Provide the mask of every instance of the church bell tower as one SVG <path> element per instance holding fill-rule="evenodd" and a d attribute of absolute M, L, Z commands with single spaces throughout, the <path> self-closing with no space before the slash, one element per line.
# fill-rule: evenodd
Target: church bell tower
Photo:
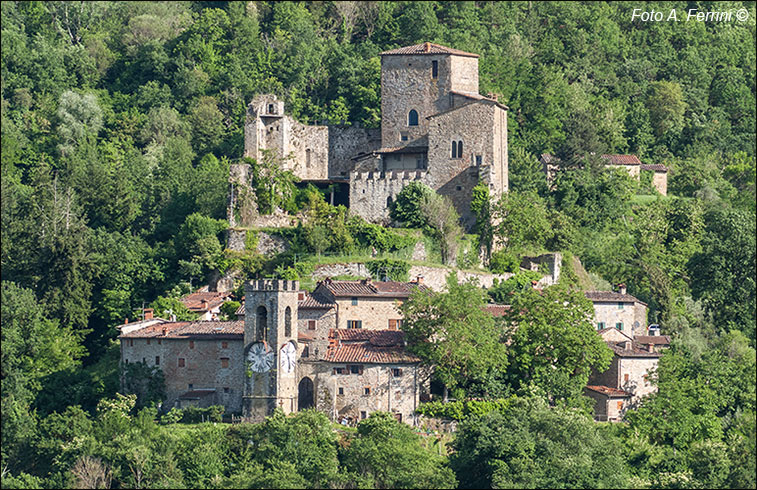
<path fill-rule="evenodd" d="M 272 413 L 275 408 L 281 408 L 286 414 L 297 410 L 297 391 L 296 376 L 298 281 L 268 279 L 250 280 L 245 286 L 245 318 L 244 341 L 245 376 L 243 402 L 243 416 L 259 422 Z"/>

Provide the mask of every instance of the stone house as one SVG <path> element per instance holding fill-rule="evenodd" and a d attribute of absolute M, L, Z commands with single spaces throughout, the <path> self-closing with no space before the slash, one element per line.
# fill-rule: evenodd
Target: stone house
<path fill-rule="evenodd" d="M 405 352 L 404 333 L 398 329 L 402 318 L 396 302 L 407 298 L 414 288 L 426 288 L 417 282 L 321 281 L 312 294 L 299 290 L 297 281 L 260 280 L 247 283 L 243 310 L 237 312 L 239 320 L 227 322 L 213 321 L 175 322 L 163 320 L 122 325 L 120 338 L 122 364 L 141 362 L 162 369 L 166 382 L 165 407 L 224 405 L 229 412 L 242 413 L 250 419 L 259 419 L 278 407 L 288 413 L 312 407 L 329 414 L 335 420 L 345 417 L 358 420 L 377 410 L 393 412 L 398 419 L 412 424 L 421 391 L 428 389 L 428 371 L 420 366 L 420 359 Z"/>
<path fill-rule="evenodd" d="M 627 294 L 625 284 L 620 284 L 618 292 L 610 291 L 586 291 L 585 295 L 593 304 L 595 313 L 594 318 L 597 330 L 602 330 L 608 327 L 613 327 L 632 336 L 646 334 L 647 324 L 647 305 L 633 296 Z"/>
<path fill-rule="evenodd" d="M 467 226 L 475 222 L 469 207 L 472 188 L 482 180 L 489 184 L 492 200 L 508 190 L 507 107 L 493 97 L 479 95 L 478 63 L 479 55 L 431 43 L 424 43 L 381 52 L 381 130 L 366 129 L 353 125 L 303 125 L 285 113 L 284 103 L 272 94 L 256 96 L 248 107 L 245 135 L 244 156 L 260 159 L 266 149 L 285 159 L 283 166 L 305 182 L 317 184 L 337 184 L 345 196 L 335 201 L 347 203 L 352 212 L 372 222 L 388 223 L 388 208 L 402 188 L 413 181 L 420 181 L 451 199 Z M 230 201 L 229 218 L 234 226 L 235 187 L 249 186 L 249 171 L 243 163 L 231 168 L 232 191 Z"/>
<path fill-rule="evenodd" d="M 642 171 L 648 171 L 653 172 L 652 183 L 655 189 L 663 196 L 667 195 L 667 174 L 668 170 L 666 166 L 661 164 L 643 164 L 636 155 L 603 154 L 599 157 L 603 160 L 606 168 L 618 168 L 626 170 L 632 178 L 639 181 Z M 539 161 L 546 176 L 548 184 L 552 184 L 556 173 L 560 167 L 560 160 L 556 157 L 548 153 L 543 153 L 540 157 Z"/>
<path fill-rule="evenodd" d="M 231 292 L 221 292 L 209 291 L 204 287 L 197 291 L 184 296 L 179 300 L 191 311 L 199 315 L 198 321 L 209 321 L 217 319 L 220 312 L 220 307 L 231 298 Z"/>

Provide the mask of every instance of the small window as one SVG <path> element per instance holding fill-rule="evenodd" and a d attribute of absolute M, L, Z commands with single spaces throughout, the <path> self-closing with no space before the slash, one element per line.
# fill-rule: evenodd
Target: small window
<path fill-rule="evenodd" d="M 623 401 L 618 401 L 617 404 L 617 410 L 622 410 L 623 406 Z"/>
<path fill-rule="evenodd" d="M 268 107 L 268 112 L 269 114 L 273 114 L 274 112 L 274 104 L 269 104 Z"/>
<path fill-rule="evenodd" d="M 616 327 L 617 329 L 622 331 L 623 329 L 623 324 L 622 322 L 618 322 L 617 324 L 616 322 Z"/>
<path fill-rule="evenodd" d="M 348 320 L 347 323 L 347 328 L 350 329 L 358 329 L 362 328 L 362 321 L 360 320 Z"/>
<path fill-rule="evenodd" d="M 363 373 L 363 365 L 350 365 L 349 368 L 351 374 L 357 374 L 362 375 Z"/>
<path fill-rule="evenodd" d="M 303 348 L 302 354 L 301 357 L 306 358 L 310 357 L 309 356 L 309 346 L 307 345 L 306 344 Z"/>
<path fill-rule="evenodd" d="M 162 339 L 158 339 L 158 345 L 162 345 Z"/>
<path fill-rule="evenodd" d="M 458 158 L 462 158 L 463 156 L 463 143 L 462 141 L 458 141 L 457 147 L 458 153 Z"/>
<path fill-rule="evenodd" d="M 144 356 L 142 359 L 142 363 L 145 364 L 146 364 L 146 359 Z"/>
<path fill-rule="evenodd" d="M 189 343 L 189 347 L 190 349 L 194 349 L 194 341 L 190 340 Z"/>
<path fill-rule="evenodd" d="M 369 387 L 365 387 L 364 390 L 364 395 L 370 395 L 371 393 L 371 388 Z"/>
<path fill-rule="evenodd" d="M 391 196 L 388 196 L 386 202 L 386 207 L 389 208 L 390 208 L 393 202 Z"/>
<path fill-rule="evenodd" d="M 221 367 L 224 368 L 228 368 L 229 366 L 229 358 L 221 358 Z"/>
<path fill-rule="evenodd" d="M 405 132 L 401 132 L 400 135 L 400 140 L 403 141 L 408 141 L 408 134 Z"/>
<path fill-rule="evenodd" d="M 604 329 L 605 327 L 605 323 L 603 322 L 598 322 L 597 325 L 597 329 L 600 330 Z"/>
<path fill-rule="evenodd" d="M 133 339 L 129 339 L 129 346 L 132 347 L 133 347 L 134 343 L 133 345 Z"/>
<path fill-rule="evenodd" d="M 629 381 L 629 374 L 625 373 L 623 379 L 624 379 L 624 383 L 628 383 Z"/>
<path fill-rule="evenodd" d="M 408 118 L 408 126 L 418 126 L 418 112 L 414 109 L 409 111 Z"/>
<path fill-rule="evenodd" d="M 351 299 L 351 303 L 353 306 L 358 305 L 358 298 L 356 297 L 352 297 Z"/>
<path fill-rule="evenodd" d="M 398 329 L 397 324 L 397 320 L 395 319 L 389 319 L 388 322 L 388 329 L 391 330 L 396 330 Z"/>
<path fill-rule="evenodd" d="M 224 386 L 223 391 L 225 394 L 229 394 L 230 393 L 230 389 L 229 387 L 225 387 Z"/>
<path fill-rule="evenodd" d="M 304 293 L 300 292 L 298 294 L 298 301 L 303 301 L 304 299 Z"/>
<path fill-rule="evenodd" d="M 124 362 L 125 364 L 129 364 L 129 360 L 127 359 L 125 359 Z"/>
<path fill-rule="evenodd" d="M 228 342 L 226 341 L 222 341 L 221 344 L 222 349 L 227 349 L 228 347 Z"/>
<path fill-rule="evenodd" d="M 460 185 L 456 186 L 456 190 L 458 191 L 462 191 L 462 186 L 458 186 Z"/>
<path fill-rule="evenodd" d="M 333 374 L 344 374 L 346 370 L 344 369 L 346 368 L 339 367 L 335 367 L 333 370 Z"/>
<path fill-rule="evenodd" d="M 147 339 L 146 343 L 147 345 L 151 345 L 151 340 L 149 339 Z"/>
<path fill-rule="evenodd" d="M 308 320 L 308 330 L 316 330 L 316 320 Z"/>
<path fill-rule="evenodd" d="M 191 384 L 188 384 L 188 390 L 193 390 L 193 384 L 189 383 Z"/>
<path fill-rule="evenodd" d="M 475 160 L 476 158 L 476 164 L 477 166 L 481 166 L 482 164 L 482 156 L 480 155 L 476 155 Z"/>
<path fill-rule="evenodd" d="M 340 395 L 344 395 L 344 389 L 343 387 L 339 387 L 338 390 L 338 394 Z"/>
<path fill-rule="evenodd" d="M 457 143 L 456 141 L 452 141 L 452 145 L 451 156 L 453 158 L 457 158 L 458 156 L 457 147 Z"/>
<path fill-rule="evenodd" d="M 185 367 L 185 358 L 178 358 L 178 367 Z"/>
<path fill-rule="evenodd" d="M 618 305 L 618 309 L 624 309 L 624 304 L 623 302 L 619 302 Z"/>
<path fill-rule="evenodd" d="M 392 373 L 394 377 L 398 377 L 402 376 L 402 374 L 403 370 L 400 368 L 393 368 L 392 371 Z"/>
<path fill-rule="evenodd" d="M 365 411 L 361 411 L 360 414 L 360 418 L 362 419 L 366 419 L 367 417 L 367 412 Z"/>
<path fill-rule="evenodd" d="M 437 77 L 438 79 L 438 62 L 437 60 L 433 60 L 432 63 L 432 78 L 436 79 Z"/>

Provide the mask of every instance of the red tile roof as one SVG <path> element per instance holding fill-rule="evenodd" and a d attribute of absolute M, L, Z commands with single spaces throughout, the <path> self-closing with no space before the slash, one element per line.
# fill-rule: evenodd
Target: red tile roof
<path fill-rule="evenodd" d="M 664 335 L 653 336 L 649 335 L 639 335 L 634 337 L 636 341 L 641 344 L 664 345 L 670 345 L 670 336 Z"/>
<path fill-rule="evenodd" d="M 641 170 L 651 170 L 661 172 L 667 172 L 668 168 L 664 165 L 660 164 L 642 164 L 640 167 Z"/>
<path fill-rule="evenodd" d="M 318 284 L 323 286 L 336 297 L 377 297 L 400 298 L 407 298 L 416 289 L 427 290 L 427 286 L 413 282 L 385 282 L 365 280 L 357 281 L 336 281 L 327 279 Z"/>
<path fill-rule="evenodd" d="M 244 333 L 244 321 L 227 321 L 167 322 L 155 325 L 151 325 L 126 334 L 122 334 L 119 338 L 156 338 L 179 339 L 211 339 L 242 340 Z"/>
<path fill-rule="evenodd" d="M 607 345 L 614 351 L 614 353 L 620 357 L 660 357 L 662 353 L 656 352 L 651 352 L 635 341 L 631 343 L 631 349 L 626 349 L 623 344 L 626 342 L 620 343 L 616 343 L 607 341 Z"/>
<path fill-rule="evenodd" d="M 447 47 L 437 44 L 427 42 L 425 43 L 403 47 L 386 51 L 380 53 L 381 56 L 390 55 L 436 55 L 441 54 L 463 56 L 479 58 L 478 54 L 471 53 Z"/>
<path fill-rule="evenodd" d="M 232 294 L 229 292 L 194 292 L 185 296 L 180 300 L 190 311 L 197 312 L 204 312 L 218 307 L 224 303 Z M 203 300 L 208 303 L 205 305 L 203 304 Z"/>
<path fill-rule="evenodd" d="M 384 330 L 340 329 L 331 329 L 329 335 L 330 343 L 324 361 L 338 363 L 415 363 L 421 362 L 419 358 L 405 351 L 404 346 L 404 332 Z"/>
<path fill-rule="evenodd" d="M 623 390 L 615 388 L 604 386 L 600 386 L 590 385 L 585 388 L 611 397 L 631 397 L 631 394 Z"/>
<path fill-rule="evenodd" d="M 647 304 L 628 294 L 623 294 L 611 291 L 585 291 L 586 298 L 594 302 L 637 302 L 646 306 Z"/>
<path fill-rule="evenodd" d="M 313 295 L 306 292 L 304 299 L 298 302 L 298 309 L 328 309 L 336 307 L 336 303 L 331 303 L 328 299 L 324 298 L 319 295 Z"/>
<path fill-rule="evenodd" d="M 600 156 L 604 160 L 609 164 L 614 165 L 640 165 L 641 162 L 636 155 L 616 155 L 604 154 Z"/>
<path fill-rule="evenodd" d="M 502 305 L 490 304 L 486 306 L 485 305 L 484 310 L 490 313 L 495 317 L 499 317 L 504 316 L 507 311 L 511 309 L 511 305 Z"/>

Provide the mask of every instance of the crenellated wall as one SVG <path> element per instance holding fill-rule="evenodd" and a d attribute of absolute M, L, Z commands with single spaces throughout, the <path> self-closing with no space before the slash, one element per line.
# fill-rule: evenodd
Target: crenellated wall
<path fill-rule="evenodd" d="M 394 201 L 401 190 L 411 182 L 416 181 L 424 182 L 427 177 L 427 171 L 391 171 L 386 173 L 380 172 L 351 172 L 350 177 L 350 208 L 351 212 L 360 216 L 369 221 L 379 223 L 389 223 L 389 203 Z"/>

